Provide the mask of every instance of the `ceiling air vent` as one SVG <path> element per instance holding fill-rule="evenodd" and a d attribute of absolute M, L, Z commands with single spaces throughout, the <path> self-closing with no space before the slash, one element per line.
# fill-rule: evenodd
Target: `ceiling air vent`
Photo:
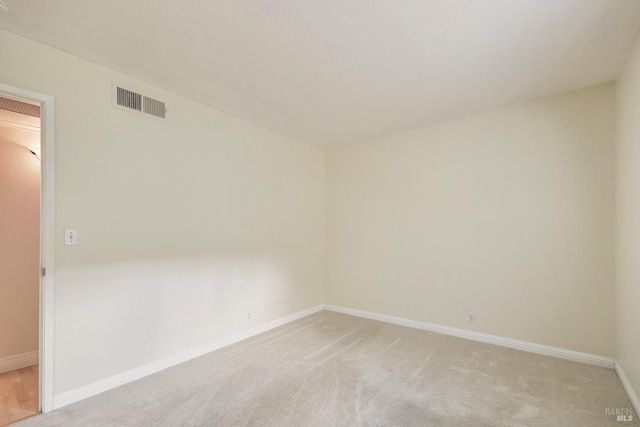
<path fill-rule="evenodd" d="M 0 97 L 0 109 L 12 112 L 26 115 L 39 118 L 40 116 L 40 106 L 27 103 L 8 98 Z"/>
<path fill-rule="evenodd" d="M 114 106 L 123 109 L 131 110 L 139 112 L 147 116 L 152 116 L 161 119 L 166 119 L 166 107 L 164 102 L 154 99 L 133 91 L 114 85 Z"/>

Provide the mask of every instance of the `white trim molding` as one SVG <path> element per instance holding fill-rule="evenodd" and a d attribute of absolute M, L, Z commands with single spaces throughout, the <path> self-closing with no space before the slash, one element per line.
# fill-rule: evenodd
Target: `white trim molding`
<path fill-rule="evenodd" d="M 613 369 L 614 367 L 614 359 L 585 353 L 518 340 L 461 329 L 407 319 L 365 311 L 337 306 L 331 305 L 325 305 L 325 310 L 383 322 L 462 338 L 543 355 Z"/>
<path fill-rule="evenodd" d="M 32 351 L 16 355 L 0 358 L 0 374 L 11 371 L 35 365 L 37 365 L 39 359 L 38 350 Z"/>
<path fill-rule="evenodd" d="M 302 318 L 321 311 L 325 308 L 322 304 L 272 321 L 236 334 L 223 338 L 210 343 L 139 367 L 85 386 L 56 395 L 53 400 L 53 408 L 57 409 L 93 396 L 152 374 L 236 343 L 259 334 Z"/>
<path fill-rule="evenodd" d="M 615 365 L 615 371 L 622 384 L 624 389 L 627 394 L 637 417 L 640 412 L 640 399 L 633 388 L 626 375 L 621 365 L 616 360 Z"/>

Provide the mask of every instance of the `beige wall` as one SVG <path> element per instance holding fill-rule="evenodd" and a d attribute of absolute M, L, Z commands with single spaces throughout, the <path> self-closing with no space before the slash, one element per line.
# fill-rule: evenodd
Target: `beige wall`
<path fill-rule="evenodd" d="M 324 275 L 324 150 L 291 139 L 42 44 L 0 30 L 0 82 L 55 96 L 56 182 L 55 395 L 68 391 L 322 303 Z M 167 102 L 168 119 L 164 122 L 111 108 L 111 89 L 113 81 Z M 63 246 L 63 228 L 79 229 L 79 246 Z"/>
<path fill-rule="evenodd" d="M 617 347 L 616 356 L 636 393 L 640 393 L 640 322 L 638 315 L 640 308 L 640 37 L 636 42 L 626 65 L 616 85 L 616 157 L 615 161 L 616 171 L 616 259 L 617 335 Z"/>
<path fill-rule="evenodd" d="M 39 139 L 39 134 L 0 126 L 0 359 L 32 352 L 38 350 L 39 288 L 39 233 L 40 221 L 39 217 L 40 189 L 40 165 L 38 159 L 25 148 L 17 144 L 26 140 Z"/>
<path fill-rule="evenodd" d="M 609 357 L 614 356 L 613 162 L 613 85 L 603 85 L 362 143 L 330 149 L 327 155 L 327 265 L 326 303 L 487 333 Z M 477 317 L 476 325 L 466 324 L 466 315 L 472 311 Z"/>

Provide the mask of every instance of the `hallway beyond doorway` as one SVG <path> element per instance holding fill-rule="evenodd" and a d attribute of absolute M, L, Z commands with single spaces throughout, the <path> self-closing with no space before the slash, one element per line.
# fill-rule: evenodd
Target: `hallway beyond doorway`
<path fill-rule="evenodd" d="M 28 367 L 0 374 L 0 427 L 40 413 L 38 407 L 38 364 Z"/>

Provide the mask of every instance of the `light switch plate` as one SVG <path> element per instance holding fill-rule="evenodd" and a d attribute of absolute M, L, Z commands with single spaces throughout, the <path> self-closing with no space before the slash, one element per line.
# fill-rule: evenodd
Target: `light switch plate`
<path fill-rule="evenodd" d="M 78 230 L 76 229 L 64 229 L 64 238 L 65 236 L 64 244 L 67 246 L 73 245 L 77 245 L 78 243 Z"/>

